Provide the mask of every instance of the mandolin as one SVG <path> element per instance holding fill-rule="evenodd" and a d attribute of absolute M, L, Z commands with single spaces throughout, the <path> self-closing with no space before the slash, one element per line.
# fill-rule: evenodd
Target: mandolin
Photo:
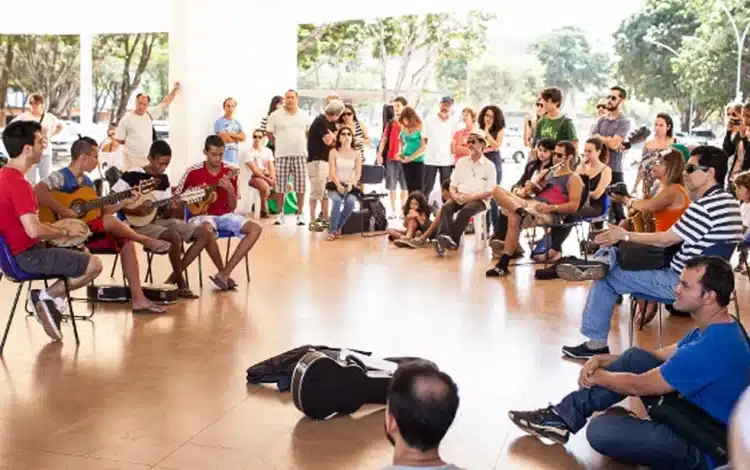
<path fill-rule="evenodd" d="M 194 216 L 205 214 L 212 203 L 216 202 L 218 197 L 217 190 L 219 187 L 219 183 L 210 186 L 202 187 L 205 192 L 203 199 L 195 203 L 189 203 L 187 207 L 191 215 Z M 230 172 L 224 175 L 222 179 L 230 180 L 237 177 L 239 174 L 239 168 L 233 168 Z"/>
<path fill-rule="evenodd" d="M 103 197 L 98 197 L 95 188 L 88 186 L 82 186 L 71 193 L 56 190 L 52 192 L 52 197 L 63 206 L 72 210 L 77 213 L 77 218 L 85 222 L 89 222 L 102 216 L 102 208 L 115 204 L 130 197 L 134 189 L 142 193 L 147 193 L 154 190 L 159 181 L 155 179 L 149 179 L 142 182 L 136 187 L 124 191 L 111 193 Z M 53 223 L 60 218 L 51 208 L 44 206 L 39 206 L 39 220 L 44 223 Z"/>
<path fill-rule="evenodd" d="M 138 199 L 126 208 L 133 209 L 146 205 L 150 208 L 149 213 L 144 215 L 124 214 L 130 225 L 136 227 L 142 227 L 154 221 L 157 215 L 159 208 L 170 204 L 175 198 L 182 203 L 193 204 L 202 201 L 206 195 L 206 189 L 201 187 L 194 187 L 186 190 L 178 196 L 164 199 L 157 201 L 154 193 L 141 194 Z"/>

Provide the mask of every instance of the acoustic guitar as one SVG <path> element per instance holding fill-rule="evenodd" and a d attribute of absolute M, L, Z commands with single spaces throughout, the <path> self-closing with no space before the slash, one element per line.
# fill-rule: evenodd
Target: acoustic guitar
<path fill-rule="evenodd" d="M 194 216 L 205 214 L 210 206 L 212 204 L 217 201 L 218 196 L 217 189 L 219 188 L 219 184 L 202 187 L 205 192 L 205 197 L 201 200 L 195 203 L 188 204 L 187 207 L 191 215 Z M 239 168 L 233 168 L 230 172 L 224 175 L 222 179 L 230 180 L 237 177 L 239 174 Z"/>
<path fill-rule="evenodd" d="M 115 204 L 130 197 L 135 188 L 142 193 L 146 193 L 154 190 L 159 181 L 153 178 L 142 182 L 136 187 L 124 191 L 111 193 L 103 197 L 98 197 L 95 188 L 88 186 L 82 186 L 72 193 L 68 193 L 56 190 L 52 192 L 52 197 L 61 205 L 72 210 L 77 214 L 77 218 L 85 222 L 89 222 L 102 216 L 102 208 Z M 60 218 L 51 208 L 44 206 L 39 206 L 39 220 L 44 223 L 53 223 Z"/>
<path fill-rule="evenodd" d="M 142 227 L 154 221 L 156 217 L 159 208 L 170 204 L 175 198 L 162 199 L 157 201 L 153 191 L 145 194 L 141 194 L 135 202 L 127 206 L 128 209 L 134 209 L 146 204 L 151 209 L 147 214 L 143 215 L 125 214 L 127 220 L 133 227 Z M 202 187 L 194 187 L 186 190 L 176 198 L 182 203 L 193 204 L 202 201 L 206 196 L 206 189 Z"/>

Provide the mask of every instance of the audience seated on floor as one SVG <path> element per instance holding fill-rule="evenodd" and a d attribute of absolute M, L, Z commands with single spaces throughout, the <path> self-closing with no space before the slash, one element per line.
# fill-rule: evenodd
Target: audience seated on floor
<path fill-rule="evenodd" d="M 657 419 L 643 420 L 621 407 L 610 408 L 630 395 L 646 400 L 676 392 L 684 399 L 726 426 L 736 402 L 750 383 L 750 341 L 742 327 L 729 313 L 727 308 L 734 290 L 734 275 L 728 262 L 717 257 L 697 256 L 686 261 L 675 289 L 675 307 L 690 314 L 697 327 L 676 343 L 656 351 L 630 348 L 621 355 L 597 355 L 587 360 L 578 377 L 580 389 L 567 395 L 556 405 L 533 411 L 509 411 L 509 417 L 520 428 L 538 437 L 566 444 L 571 433 L 579 432 L 595 412 L 606 411 L 589 422 L 586 434 L 588 441 L 597 452 L 623 462 L 655 468 L 704 469 L 725 463 L 716 461 L 704 451 L 694 433 Z M 692 424 L 700 428 L 700 420 L 692 419 Z"/>
<path fill-rule="evenodd" d="M 64 248 L 48 247 L 43 242 L 51 240 L 84 235 L 83 230 L 74 228 L 70 232 L 65 228 L 56 228 L 40 222 L 38 216 L 38 203 L 32 187 L 25 177 L 30 168 L 41 160 L 46 141 L 43 137 L 41 125 L 35 121 L 14 121 L 5 128 L 2 134 L 3 144 L 10 160 L 0 171 L 0 233 L 21 270 L 32 275 L 66 278 L 71 291 L 87 285 L 102 272 L 102 260 L 89 254 Z M 64 282 L 60 279 L 42 291 L 36 291 L 32 298 L 35 316 L 48 336 L 55 341 L 63 340 L 60 326 L 66 303 Z"/>
<path fill-rule="evenodd" d="M 567 216 L 576 212 L 580 209 L 585 188 L 581 177 L 572 171 L 576 152 L 574 144 L 565 140 L 556 144 L 553 156 L 553 164 L 533 182 L 533 189 L 524 192 L 525 197 L 519 196 L 498 186 L 493 192 L 493 197 L 509 220 L 504 246 L 504 253 L 495 266 L 486 272 L 487 277 L 504 277 L 510 275 L 509 264 L 517 248 L 521 231 L 535 226 L 557 224 L 562 223 Z"/>
<path fill-rule="evenodd" d="M 483 152 L 486 146 L 486 137 L 484 131 L 477 129 L 472 129 L 467 140 L 470 151 L 470 158 L 463 158 L 457 161 L 454 171 L 451 176 L 450 185 L 451 200 L 444 204 L 441 211 L 438 235 L 432 244 L 439 255 L 444 255 L 446 250 L 457 250 L 463 235 L 473 215 L 487 210 L 489 206 L 489 199 L 495 186 L 496 176 L 495 165 L 489 159 L 485 158 Z"/>
<path fill-rule="evenodd" d="M 426 198 L 421 191 L 414 191 L 408 197 L 406 203 L 403 208 L 403 217 L 405 229 L 397 229 L 389 228 L 387 232 L 390 240 L 398 247 L 416 248 L 423 245 L 426 239 L 420 237 L 428 231 L 431 224 L 431 211 Z"/>
<path fill-rule="evenodd" d="M 457 466 L 444 462 L 440 456 L 439 449 L 440 444 L 455 419 L 459 404 L 458 388 L 450 376 L 438 370 L 435 365 L 426 361 L 415 361 L 399 367 L 392 378 L 387 395 L 387 405 L 385 417 L 385 435 L 394 447 L 393 462 L 384 470 L 405 470 L 415 468 L 423 470 L 462 470 Z"/>
<path fill-rule="evenodd" d="M 742 237 L 742 226 L 738 202 L 718 184 L 725 179 L 727 168 L 726 154 L 719 148 L 708 146 L 694 148 L 685 170 L 687 187 L 698 197 L 668 231 L 652 233 L 627 232 L 623 227 L 611 226 L 595 238 L 596 243 L 607 247 L 598 252 L 597 257 L 606 257 L 609 267 L 605 277 L 595 282 L 590 290 L 583 313 L 581 332 L 589 340 L 577 346 L 565 346 L 561 349 L 565 355 L 575 358 L 587 358 L 597 354 L 609 354 L 607 342 L 613 310 L 619 295 L 635 293 L 671 301 L 675 299 L 674 289 L 687 260 L 702 253 L 715 244 L 738 243 Z M 653 270 L 623 270 L 618 263 L 618 248 L 613 246 L 621 241 L 632 242 L 660 247 L 679 247 L 668 266 Z M 591 278 L 588 273 L 582 271 L 581 278 Z"/>

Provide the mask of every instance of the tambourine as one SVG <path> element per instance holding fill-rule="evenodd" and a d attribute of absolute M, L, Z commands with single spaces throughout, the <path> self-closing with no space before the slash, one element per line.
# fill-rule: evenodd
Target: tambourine
<path fill-rule="evenodd" d="M 47 242 L 55 247 L 68 248 L 76 247 L 82 245 L 92 234 L 87 224 L 83 220 L 69 218 L 71 219 L 63 219 L 51 224 L 51 227 L 72 232 L 75 228 L 80 227 L 84 230 L 84 235 L 63 237 L 49 240 Z"/>

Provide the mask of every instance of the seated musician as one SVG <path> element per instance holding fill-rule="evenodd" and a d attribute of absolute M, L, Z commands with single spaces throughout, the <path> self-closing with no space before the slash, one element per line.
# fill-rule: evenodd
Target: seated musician
<path fill-rule="evenodd" d="M 204 226 L 198 226 L 185 222 L 183 218 L 174 218 L 170 216 L 173 211 L 183 207 L 178 195 L 172 198 L 170 182 L 165 172 L 171 162 L 172 152 L 168 143 L 162 140 L 157 140 L 151 144 L 148 156 L 148 163 L 145 167 L 129 169 L 111 189 L 116 192 L 124 191 L 136 187 L 141 182 L 154 178 L 160 180 L 154 192 L 157 201 L 170 200 L 168 205 L 157 208 L 155 217 L 149 224 L 132 228 L 141 235 L 170 242 L 169 258 L 172 269 L 172 273 L 166 281 L 166 284 L 176 284 L 178 297 L 190 299 L 199 297 L 189 289 L 183 272 L 200 254 L 204 248 L 214 263 L 221 263 L 221 254 L 213 231 Z M 155 210 L 150 204 L 145 203 L 132 209 L 123 208 L 122 212 L 126 215 L 144 216 Z M 193 242 L 188 250 L 182 255 L 182 242 Z"/>
<path fill-rule="evenodd" d="M 726 462 L 715 461 L 701 450 L 700 439 L 690 439 L 691 433 L 680 430 L 663 421 L 642 419 L 617 404 L 629 396 L 649 400 L 676 392 L 694 407 L 726 426 L 735 405 L 743 392 L 750 384 L 750 347 L 740 324 L 730 315 L 728 308 L 735 285 L 732 269 L 728 262 L 716 257 L 699 256 L 688 260 L 673 293 L 676 308 L 689 313 L 696 327 L 676 343 L 655 351 L 632 347 L 620 355 L 598 354 L 586 362 L 579 374 L 579 389 L 568 394 L 558 404 L 532 411 L 509 411 L 509 417 L 519 427 L 530 434 L 564 444 L 587 424 L 586 437 L 595 451 L 624 463 L 657 469 L 709 469 Z M 696 419 L 691 425 L 701 426 Z"/>
<path fill-rule="evenodd" d="M 219 290 L 235 289 L 238 285 L 230 276 L 232 271 L 254 246 L 261 234 L 263 228 L 259 223 L 233 212 L 237 206 L 237 168 L 223 161 L 224 141 L 217 135 L 210 135 L 205 139 L 204 149 L 205 161 L 188 167 L 175 190 L 175 195 L 193 187 L 215 187 L 216 200 L 209 204 L 204 214 L 193 215 L 189 222 L 198 226 L 204 225 L 213 231 L 224 231 L 242 239 L 228 261 L 222 268 L 221 259 L 217 260 L 217 275 L 208 277 Z"/>
<path fill-rule="evenodd" d="M 618 263 L 617 248 L 606 248 L 609 268 L 605 277 L 593 283 L 583 312 L 581 332 L 589 340 L 577 346 L 563 346 L 562 351 L 565 356 L 582 359 L 598 354 L 609 354 L 607 343 L 613 309 L 620 295 L 633 293 L 674 301 L 674 289 L 688 259 L 700 255 L 707 249 L 717 244 L 733 244 L 742 241 L 742 226 L 739 205 L 722 186 L 727 170 L 727 158 L 723 150 L 712 146 L 699 146 L 692 150 L 690 159 L 685 167 L 687 189 L 698 196 L 670 229 L 662 232 L 648 233 L 627 232 L 623 227 L 609 225 L 607 230 L 596 236 L 595 243 L 610 247 L 623 240 L 665 248 L 681 244 L 668 267 L 652 270 L 622 270 Z"/>
<path fill-rule="evenodd" d="M 584 186 L 581 177 L 573 172 L 571 166 L 575 157 L 575 146 L 569 140 L 557 143 L 553 156 L 553 165 L 536 179 L 534 187 L 525 188 L 520 195 L 514 194 L 498 186 L 493 192 L 493 197 L 508 218 L 508 227 L 504 247 L 504 253 L 495 266 L 486 272 L 487 277 L 502 277 L 510 275 L 509 264 L 518 245 L 521 230 L 543 224 L 561 223 L 567 215 L 575 213 L 579 210 Z"/>
<path fill-rule="evenodd" d="M 120 253 L 124 274 L 131 292 L 132 312 L 137 313 L 165 313 L 166 309 L 151 302 L 144 295 L 140 279 L 138 258 L 135 249 L 135 242 L 139 243 L 157 253 L 167 253 L 171 246 L 169 242 L 148 237 L 137 233 L 113 214 L 137 199 L 139 193 L 135 190 L 129 198 L 101 209 L 101 215 L 87 223 L 94 236 L 86 244 L 87 248 L 93 250 L 110 250 Z M 35 186 L 34 191 L 40 205 L 52 210 L 59 218 L 78 218 L 78 213 L 58 202 L 53 191 L 65 193 L 73 193 L 83 186 L 94 187 L 93 182 L 84 174 L 97 168 L 99 150 L 96 141 L 88 137 L 81 137 L 71 145 L 71 162 L 68 166 L 55 171 Z"/>
<path fill-rule="evenodd" d="M 45 144 L 40 124 L 35 121 L 14 121 L 5 128 L 1 138 L 10 160 L 0 171 L 0 233 L 21 270 L 32 275 L 66 277 L 71 291 L 84 286 L 97 277 L 102 272 L 102 264 L 99 259 L 88 254 L 63 248 L 45 246 L 42 241 L 84 235 L 77 231 L 70 233 L 65 229 L 54 228 L 39 221 L 37 200 L 30 184 L 24 177 L 30 168 L 41 160 Z M 35 316 L 48 336 L 57 342 L 62 339 L 60 325 L 65 307 L 65 287 L 63 281 L 57 281 L 46 289 L 32 291 L 32 300 Z"/>
<path fill-rule="evenodd" d="M 472 216 L 488 209 L 490 196 L 496 180 L 496 170 L 493 162 L 483 156 L 486 145 L 486 136 L 483 130 L 477 129 L 472 129 L 467 140 L 470 153 L 469 158 L 462 158 L 458 160 L 450 180 L 450 190 L 451 200 L 443 205 L 440 214 L 439 233 L 433 243 L 434 248 L 439 255 L 443 255 L 446 249 L 457 250 L 462 236 Z"/>
<path fill-rule="evenodd" d="M 628 208 L 632 217 L 637 210 L 641 214 L 650 214 L 654 218 L 656 232 L 663 232 L 669 230 L 677 221 L 687 209 L 691 202 L 690 195 L 685 187 L 684 168 L 684 160 L 681 153 L 674 149 L 666 149 L 663 154 L 658 154 L 650 160 L 646 169 L 650 177 L 645 179 L 644 184 L 649 180 L 658 181 L 658 192 L 650 198 L 650 186 L 645 186 L 646 192 L 643 199 L 637 199 L 632 197 L 612 194 L 612 200 Z M 657 304 L 653 302 L 647 302 L 640 300 L 635 322 L 641 327 L 653 319 L 657 310 Z M 622 222 L 628 230 L 644 232 L 644 228 L 633 224 L 634 220 L 641 215 L 637 215 Z"/>

